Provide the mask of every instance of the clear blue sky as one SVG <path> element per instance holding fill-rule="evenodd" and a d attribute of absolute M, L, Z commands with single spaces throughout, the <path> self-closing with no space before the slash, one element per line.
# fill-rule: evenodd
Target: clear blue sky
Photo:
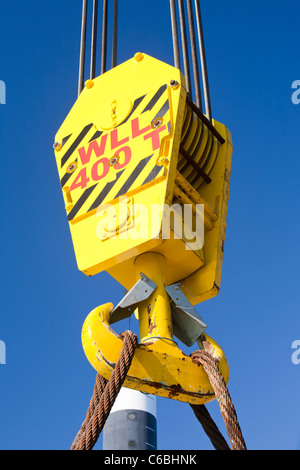
<path fill-rule="evenodd" d="M 300 449 L 300 366 L 292 363 L 292 342 L 300 339 L 299 246 L 299 201 L 300 146 L 299 137 L 300 106 L 292 103 L 292 82 L 300 79 L 299 52 L 299 23 L 300 5 L 298 0 L 201 1 L 212 102 L 213 116 L 231 130 L 234 147 L 227 234 L 220 294 L 214 299 L 197 306 L 198 311 L 208 325 L 207 332 L 222 345 L 230 365 L 229 388 L 248 449 Z M 93 390 L 95 372 L 87 361 L 81 346 L 81 327 L 88 313 L 95 307 L 108 301 L 118 304 L 124 289 L 105 273 L 89 278 L 78 272 L 61 194 L 52 146 L 55 134 L 76 99 L 81 13 L 81 0 L 44 2 L 15 0 L 1 3 L 0 26 L 0 79 L 6 83 L 6 105 L 0 105 L 1 159 L 1 235 L 0 252 L 1 260 L 0 339 L 6 343 L 6 364 L 0 365 L 0 449 L 68 449 L 82 422 Z M 126 61 L 139 50 L 173 65 L 168 0 L 137 1 L 121 1 L 120 5 L 118 62 Z M 158 449 L 212 449 L 210 442 L 187 404 L 158 398 Z M 207 406 L 223 433 L 227 437 L 217 402 Z M 101 439 L 95 448 L 101 448 Z"/>

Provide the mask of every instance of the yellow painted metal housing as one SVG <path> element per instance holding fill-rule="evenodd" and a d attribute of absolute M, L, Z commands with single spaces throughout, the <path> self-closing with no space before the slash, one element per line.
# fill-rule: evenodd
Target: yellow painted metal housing
<path fill-rule="evenodd" d="M 220 286 L 231 164 L 232 146 L 230 133 L 223 124 L 213 121 L 213 126 L 223 138 L 221 143 L 187 97 L 184 78 L 179 70 L 142 53 L 138 53 L 135 57 L 88 82 L 56 135 L 55 155 L 78 267 L 84 273 L 89 276 L 106 271 L 128 290 L 135 284 L 135 260 L 141 253 L 154 252 L 163 255 L 166 260 L 166 285 L 181 281 L 185 294 L 193 305 L 218 294 Z M 169 237 L 164 237 L 163 222 L 169 207 L 175 205 L 191 204 L 195 212 L 197 204 L 203 204 L 204 244 L 202 248 L 190 249 L 188 237 L 178 237 L 171 222 Z M 163 208 L 152 216 L 151 207 Z"/>
<path fill-rule="evenodd" d="M 105 270 L 129 291 L 135 286 L 141 272 L 157 286 L 152 293 L 138 304 L 140 341 L 124 385 L 141 391 L 196 404 L 206 403 L 216 396 L 202 367 L 179 349 L 174 338 L 170 299 L 165 288 L 180 281 L 185 297 L 194 305 L 217 294 L 220 287 L 223 251 L 225 236 L 232 149 L 230 133 L 224 125 L 216 121 L 210 123 L 187 96 L 184 79 L 179 70 L 139 52 L 135 57 L 93 80 L 88 80 L 84 89 L 56 135 L 55 153 L 59 176 L 76 257 L 79 269 L 89 277 Z M 96 308 L 88 316 L 82 329 L 82 343 L 89 361 L 100 374 L 109 379 L 122 347 L 122 341 L 110 326 L 113 321 L 113 305 L 109 303 Z M 201 338 L 219 362 L 219 367 L 226 383 L 229 377 L 227 360 L 222 350 L 213 339 L 202 333 Z M 202 241 L 197 223 L 200 219 L 203 227 Z M 191 237 L 195 233 L 202 243 L 195 243 Z M 186 206 L 192 208 L 188 216 L 185 211 Z M 184 316 L 188 313 L 179 309 Z"/>

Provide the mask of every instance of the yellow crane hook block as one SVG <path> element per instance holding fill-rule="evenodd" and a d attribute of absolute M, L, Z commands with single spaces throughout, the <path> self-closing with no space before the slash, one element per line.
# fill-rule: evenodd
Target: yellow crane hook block
<path fill-rule="evenodd" d="M 204 333 L 206 326 L 193 305 L 217 294 L 220 282 L 229 188 L 232 148 L 230 133 L 223 124 L 208 120 L 187 96 L 184 77 L 178 69 L 139 52 L 133 58 L 88 82 L 56 135 L 54 148 L 61 186 L 78 266 L 88 277 L 105 270 L 129 291 L 118 305 L 106 304 L 93 310 L 84 322 L 82 333 L 83 348 L 89 361 L 100 374 L 109 379 L 122 346 L 122 341 L 110 325 L 129 316 L 138 309 L 140 340 L 124 386 L 190 403 L 201 404 L 214 399 L 214 392 L 202 367 L 181 351 L 174 340 L 174 336 L 190 347 L 200 338 L 208 344 L 210 351 L 218 360 L 220 370 L 227 384 L 229 376 L 227 360 L 219 346 Z"/>
<path fill-rule="evenodd" d="M 142 53 L 137 53 L 134 57 L 92 80 L 87 81 L 83 90 L 56 135 L 54 149 L 71 234 L 79 270 L 90 276 L 105 270 L 129 291 L 136 282 L 134 263 L 138 255 L 149 252 L 160 253 L 166 260 L 166 286 L 180 282 L 186 296 L 193 305 L 216 295 L 219 291 L 228 199 L 232 149 L 230 133 L 224 125 L 215 121 L 209 122 L 188 97 L 185 88 L 185 79 L 178 69 Z M 196 227 L 199 220 L 204 232 Z M 185 207 L 191 207 L 191 212 L 185 212 Z"/>

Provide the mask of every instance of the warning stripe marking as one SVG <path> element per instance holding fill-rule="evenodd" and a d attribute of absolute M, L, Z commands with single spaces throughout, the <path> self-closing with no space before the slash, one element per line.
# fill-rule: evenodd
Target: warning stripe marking
<path fill-rule="evenodd" d="M 164 85 L 159 88 L 159 89 L 155 94 L 153 97 L 142 112 L 141 114 L 142 114 L 147 111 L 151 111 L 153 107 L 154 107 L 156 103 L 167 89 L 167 85 Z"/>
<path fill-rule="evenodd" d="M 93 141 L 94 140 L 95 140 L 100 137 L 103 133 L 103 131 L 99 131 L 97 130 L 93 136 L 89 141 L 89 143 Z"/>
<path fill-rule="evenodd" d="M 122 195 L 126 194 L 129 190 L 138 176 L 150 160 L 152 158 L 153 154 L 141 160 L 140 161 L 128 178 L 115 197 L 116 198 L 120 197 Z"/>
<path fill-rule="evenodd" d="M 69 160 L 72 155 L 79 145 L 80 143 L 90 130 L 93 125 L 90 124 L 84 128 L 62 158 L 62 166 Z M 162 85 L 159 89 L 154 95 L 144 109 L 140 114 L 152 110 L 163 94 L 167 88 L 167 85 Z M 133 114 L 144 99 L 147 95 L 143 95 L 135 100 L 131 112 L 127 118 L 120 125 L 124 124 Z M 162 117 L 169 109 L 169 104 L 168 99 L 156 115 L 152 122 L 158 117 Z M 72 175 L 72 174 L 66 172 L 64 176 L 61 178 L 61 182 L 62 188 Z M 96 131 L 93 135 L 89 141 L 89 143 L 94 140 L 100 137 L 103 133 L 103 131 Z M 72 135 L 72 133 L 63 139 L 64 145 Z M 170 133 L 170 121 L 168 124 L 168 130 Z"/>
<path fill-rule="evenodd" d="M 72 135 L 73 134 L 71 134 L 67 136 L 62 139 L 61 148 L 63 147 Z"/>
<path fill-rule="evenodd" d="M 152 119 L 152 123 L 153 122 L 159 118 L 162 118 L 169 110 L 169 101 L 167 98 L 167 100 L 161 108 L 157 113 L 155 117 Z"/>
<path fill-rule="evenodd" d="M 64 187 L 69 179 L 72 175 L 73 174 L 72 172 L 70 173 L 66 172 L 64 176 L 62 177 L 61 182 L 61 187 Z M 78 162 L 78 159 L 77 159 L 73 162 Z"/>
<path fill-rule="evenodd" d="M 80 133 L 73 143 L 69 148 L 64 155 L 61 160 L 61 168 L 63 167 L 65 163 L 66 163 L 73 153 L 77 148 L 83 139 L 89 131 L 93 125 L 91 122 L 90 124 L 86 125 Z"/>
<path fill-rule="evenodd" d="M 84 138 L 93 126 L 93 122 L 84 127 L 76 139 L 63 156 L 61 160 L 61 169 L 69 159 L 80 144 Z M 144 109 L 140 114 L 144 113 L 144 112 L 152 110 L 152 109 L 163 94 L 166 89 L 167 89 L 167 85 L 163 85 L 155 94 L 147 105 Z M 147 95 L 143 95 L 135 100 L 132 109 L 130 113 L 127 117 L 120 125 L 125 124 L 132 116 Z M 102 135 L 103 131 L 96 131 L 89 141 L 90 142 L 98 138 Z M 68 139 L 73 135 L 71 134 L 63 138 L 64 145 Z"/>
<path fill-rule="evenodd" d="M 87 212 L 89 212 L 94 209 L 95 209 L 100 206 L 109 193 L 112 189 L 116 183 L 117 181 L 125 170 L 123 170 L 116 174 L 116 180 L 107 183 L 100 193 L 96 198 L 92 205 L 90 207 Z"/>
<path fill-rule="evenodd" d="M 115 127 L 119 127 L 121 125 L 125 124 L 130 118 L 135 111 L 136 109 L 145 97 L 147 95 L 143 95 L 135 100 L 133 105 L 132 109 L 129 114 L 124 121 L 123 121 L 117 126 Z M 95 133 L 89 141 L 89 143 L 98 138 L 103 134 L 103 131 L 96 131 Z"/>
<path fill-rule="evenodd" d="M 119 191 L 115 194 L 110 194 L 113 188 L 125 170 L 120 171 L 116 176 L 115 180 L 107 183 L 105 186 L 97 196 L 90 207 L 84 212 L 87 213 L 95 209 L 101 205 L 108 195 L 110 195 L 109 199 L 112 200 L 116 199 L 129 192 L 130 189 L 137 177 L 142 171 L 146 167 L 147 163 L 151 160 L 152 154 L 139 162 L 137 166 L 123 185 Z M 68 219 L 69 221 L 73 220 L 78 213 L 94 191 L 95 187 L 99 184 L 96 184 L 89 188 L 84 191 L 84 192 L 68 215 Z M 150 182 L 157 177 L 162 170 L 164 170 L 162 166 L 155 165 L 141 185 L 142 186 Z"/>
<path fill-rule="evenodd" d="M 125 182 L 121 188 L 116 194 L 111 194 L 109 198 L 111 200 L 117 199 L 128 192 L 138 176 L 146 166 L 151 159 L 153 154 L 141 160 Z M 115 180 L 107 183 L 98 195 L 90 207 L 86 210 L 86 214 L 100 206 L 110 193 L 125 170 L 125 169 L 117 173 Z M 97 184 L 88 189 L 92 189 L 92 191 L 85 190 L 83 194 L 70 212 L 68 216 L 68 220 L 73 220 L 90 196 L 93 192 L 94 188 L 99 184 Z M 146 184 L 149 181 L 151 181 L 151 177 L 156 176 L 157 172 L 154 168 L 150 173 L 142 185 Z M 162 167 L 156 167 L 161 171 Z"/>
<path fill-rule="evenodd" d="M 144 185 L 155 179 L 163 169 L 163 166 L 155 165 L 155 166 L 150 172 L 146 179 L 144 181 L 142 185 Z"/>
<path fill-rule="evenodd" d="M 106 183 L 103 181 L 97 183 L 85 189 L 71 210 L 68 215 L 68 220 L 71 221 L 76 218 L 94 210 L 107 200 L 111 201 L 150 182 L 159 176 L 163 170 L 163 166 L 154 165 L 152 170 L 150 161 L 154 154 L 153 153 L 138 162 L 135 167 L 129 166 L 121 171 L 117 172 L 115 179 Z M 156 117 L 150 121 L 153 121 L 158 118 L 163 118 L 169 110 L 169 100 L 163 101 L 163 96 L 168 87 L 163 84 L 160 88 L 140 97 L 135 100 L 131 111 L 125 120 L 118 127 L 126 123 L 127 121 L 148 111 L 154 111 Z M 61 160 L 61 168 L 65 165 L 79 146 L 83 140 L 92 129 L 93 123 L 86 125 L 75 139 L 63 156 Z M 65 186 L 69 179 L 78 172 L 70 173 L 66 172 L 61 179 L 61 187 Z M 88 141 L 90 142 L 100 137 L 104 131 L 94 131 Z M 168 130 L 170 131 L 170 120 L 166 117 Z M 145 107 L 144 101 L 146 97 L 150 100 Z M 64 137 L 66 143 L 72 135 Z M 97 186 L 99 191 L 94 191 Z M 162 106 L 159 101 L 163 102 Z"/>
<path fill-rule="evenodd" d="M 131 111 L 125 120 L 120 123 L 118 127 L 121 125 L 125 124 L 130 118 L 136 110 L 140 103 L 142 102 L 146 95 L 144 95 L 138 98 L 134 101 L 133 107 Z"/>
<path fill-rule="evenodd" d="M 68 220 L 72 220 L 79 211 L 85 202 L 91 194 L 95 188 L 98 184 L 97 182 L 96 184 L 86 189 L 76 203 L 68 215 Z"/>

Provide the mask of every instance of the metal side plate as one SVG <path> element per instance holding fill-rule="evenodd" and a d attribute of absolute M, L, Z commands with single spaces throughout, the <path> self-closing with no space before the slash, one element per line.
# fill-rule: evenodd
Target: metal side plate
<path fill-rule="evenodd" d="M 187 346 L 190 347 L 196 342 L 207 326 L 198 313 L 181 290 L 180 283 L 177 283 L 166 287 L 166 291 L 171 298 L 171 310 L 174 335 Z"/>
<path fill-rule="evenodd" d="M 110 323 L 112 324 L 130 316 L 134 311 L 137 307 L 140 302 L 147 299 L 152 293 L 156 289 L 156 284 L 144 274 L 140 272 L 141 278 L 128 292 L 114 309 L 111 315 L 110 319 Z"/>

